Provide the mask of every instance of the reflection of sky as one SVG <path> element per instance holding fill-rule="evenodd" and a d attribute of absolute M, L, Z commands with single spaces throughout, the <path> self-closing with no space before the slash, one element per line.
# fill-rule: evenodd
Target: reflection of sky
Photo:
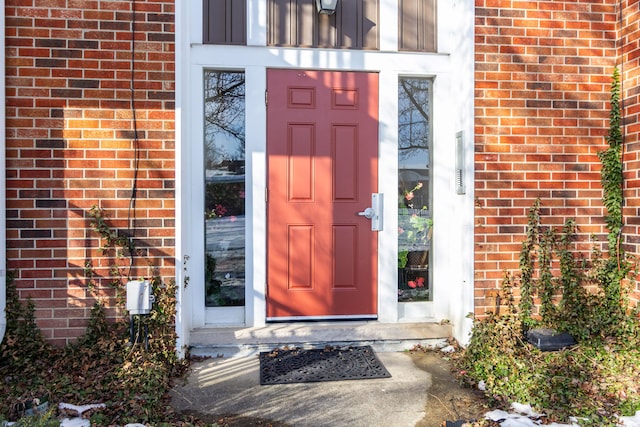
<path fill-rule="evenodd" d="M 431 92 L 431 80 L 419 78 L 402 78 L 399 83 L 398 112 L 399 110 L 398 123 L 399 153 L 398 157 L 399 169 L 428 169 L 430 162 L 430 154 L 428 149 L 430 137 L 429 116 Z M 414 103 L 420 105 L 420 110 Z"/>
<path fill-rule="evenodd" d="M 399 158 L 399 169 L 428 169 L 430 160 L 429 157 L 429 150 L 425 149 L 416 149 L 411 155 L 406 158 Z"/>
<path fill-rule="evenodd" d="M 244 160 L 245 103 L 244 82 L 244 73 L 238 72 L 206 71 L 204 76 L 205 82 L 205 125 L 204 132 L 205 154 L 208 165 L 219 163 L 225 160 Z"/>
<path fill-rule="evenodd" d="M 209 160 L 213 163 L 219 163 L 225 160 L 245 160 L 244 144 L 238 139 L 225 134 L 221 132 L 217 132 L 213 135 L 209 135 L 208 131 L 205 140 L 206 147 L 211 147 L 214 149 L 206 149 L 206 154 Z M 209 127 L 214 127 L 210 125 Z"/>

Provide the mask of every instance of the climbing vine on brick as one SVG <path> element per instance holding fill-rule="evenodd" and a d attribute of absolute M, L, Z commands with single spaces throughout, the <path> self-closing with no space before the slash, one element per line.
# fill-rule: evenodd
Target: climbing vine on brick
<path fill-rule="evenodd" d="M 627 258 L 621 245 L 623 222 L 623 207 L 624 203 L 623 192 L 623 142 L 621 106 L 621 88 L 619 71 L 615 67 L 610 92 L 610 110 L 609 131 L 607 137 L 608 148 L 598 153 L 599 158 L 602 164 L 601 181 L 603 192 L 602 200 L 607 212 L 605 219 L 608 230 L 608 258 L 604 260 L 597 271 L 596 279 L 604 291 L 604 304 L 611 315 L 610 322 L 614 325 L 623 318 L 627 307 L 626 294 L 623 282 L 632 269 L 632 264 Z"/>
<path fill-rule="evenodd" d="M 609 131 L 606 139 L 609 147 L 597 154 L 602 164 L 601 181 L 603 192 L 602 201 L 607 210 L 606 223 L 609 231 L 608 235 L 609 251 L 610 256 L 620 262 L 622 254 L 620 244 L 623 222 L 622 212 L 623 204 L 623 165 L 622 160 L 623 137 L 621 125 L 621 116 L 620 103 L 621 91 L 619 71 L 616 66 L 614 70 L 610 97 L 611 111 L 610 109 Z"/>

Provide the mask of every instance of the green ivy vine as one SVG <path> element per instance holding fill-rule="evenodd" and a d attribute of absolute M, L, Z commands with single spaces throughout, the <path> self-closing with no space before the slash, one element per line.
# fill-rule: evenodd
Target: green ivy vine
<path fill-rule="evenodd" d="M 623 161 L 622 157 L 623 137 L 621 123 L 621 112 L 620 105 L 621 93 L 620 76 L 617 66 L 613 73 L 610 94 L 610 108 L 609 130 L 606 140 L 609 147 L 597 154 L 602 164 L 601 181 L 603 192 L 602 201 L 607 211 L 605 219 L 608 229 L 609 255 L 620 264 L 623 253 L 620 245 L 623 223 Z"/>
<path fill-rule="evenodd" d="M 604 304 L 611 316 L 609 320 L 613 326 L 623 319 L 628 306 L 627 295 L 623 282 L 629 275 L 633 267 L 633 263 L 629 260 L 621 244 L 622 239 L 624 198 L 623 193 L 624 184 L 623 169 L 623 145 L 624 139 L 622 129 L 621 93 L 620 75 L 617 66 L 613 73 L 610 97 L 609 131 L 606 139 L 608 147 L 597 154 L 602 164 L 601 181 L 603 192 L 602 200 L 607 212 L 605 219 L 608 230 L 608 258 L 602 261 L 596 274 L 596 280 L 604 292 Z"/>

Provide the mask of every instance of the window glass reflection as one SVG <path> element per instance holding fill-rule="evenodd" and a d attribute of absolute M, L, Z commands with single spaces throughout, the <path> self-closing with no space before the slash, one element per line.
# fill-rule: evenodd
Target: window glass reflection
<path fill-rule="evenodd" d="M 432 300 L 432 289 L 430 269 L 432 225 L 431 212 L 431 180 L 430 176 L 431 130 L 431 79 L 400 78 L 398 90 L 399 95 L 398 102 L 399 113 L 398 122 L 398 159 L 399 169 L 398 184 L 398 298 L 399 302 L 420 301 Z"/>
<path fill-rule="evenodd" d="M 204 111 L 205 117 L 204 140 L 205 196 L 205 303 L 206 307 L 227 306 L 243 306 L 245 302 L 245 87 L 244 72 L 206 71 L 204 75 Z"/>

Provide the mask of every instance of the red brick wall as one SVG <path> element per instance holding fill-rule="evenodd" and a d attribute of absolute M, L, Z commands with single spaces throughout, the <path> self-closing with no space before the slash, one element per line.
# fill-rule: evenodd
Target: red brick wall
<path fill-rule="evenodd" d="M 39 325 L 52 341 L 60 344 L 82 333 L 92 303 L 104 299 L 113 307 L 110 268 L 114 261 L 100 254 L 98 235 L 89 228 L 88 212 L 94 204 L 103 208 L 115 229 L 127 230 L 135 164 L 133 107 L 137 118 L 139 153 L 135 231 L 135 243 L 140 249 L 131 277 L 148 276 L 154 268 L 166 281 L 174 276 L 174 13 L 173 0 L 104 1 L 90 0 L 6 0 L 7 169 L 7 269 L 16 271 L 19 295 L 35 299 Z M 608 124 L 610 78 L 615 64 L 623 57 L 626 152 L 625 156 L 627 243 L 632 252 L 639 253 L 640 160 L 639 39 L 637 0 L 623 0 L 622 21 L 618 12 L 619 0 L 540 1 L 476 0 L 476 313 L 481 314 L 494 306 L 491 290 L 499 288 L 505 270 L 515 270 L 529 207 L 538 196 L 542 199 L 546 223 L 561 225 L 567 217 L 575 217 L 584 237 L 594 233 L 604 241 L 598 151 L 604 147 Z M 135 61 L 131 62 L 132 6 L 136 11 Z M 97 287 L 91 290 L 85 267 L 91 259 Z M 119 260 L 123 273 L 128 273 L 127 260 Z M 135 103 L 130 102 L 132 84 Z"/>
<path fill-rule="evenodd" d="M 627 207 L 624 211 L 626 222 L 625 233 L 627 246 L 636 256 L 640 256 L 640 61 L 640 13 L 637 0 L 626 0 L 622 2 L 623 8 L 621 27 L 621 36 L 622 58 L 621 73 L 623 77 L 622 86 L 624 99 L 623 104 L 625 123 L 624 129 L 625 133 L 625 199 Z M 640 292 L 640 283 L 636 281 L 636 291 Z M 636 292 L 635 298 L 640 300 L 640 296 Z"/>
<path fill-rule="evenodd" d="M 174 74 L 174 0 L 103 1 L 91 0 L 6 0 L 7 185 L 7 268 L 17 273 L 16 285 L 22 298 L 32 297 L 36 305 L 39 325 L 52 342 L 61 344 L 82 333 L 91 307 L 96 300 L 104 300 L 113 308 L 114 289 L 109 285 L 110 266 L 115 261 L 99 253 L 100 238 L 89 227 L 88 211 L 95 205 L 103 208 L 114 229 L 128 230 L 135 163 L 134 106 L 138 134 L 139 160 L 134 230 L 136 244 L 140 249 L 131 272 L 133 278 L 152 274 L 150 264 L 166 280 L 174 276 Z M 90 260 L 93 266 L 96 288 L 90 290 L 85 265 Z M 135 6 L 135 54 L 132 62 L 132 26 Z M 125 274 L 129 272 L 127 260 L 119 260 Z"/>
<path fill-rule="evenodd" d="M 606 241 L 601 200 L 600 167 L 597 152 L 605 147 L 608 124 L 611 76 L 617 60 L 619 42 L 617 0 L 556 0 L 538 1 L 476 0 L 476 116 L 475 120 L 476 214 L 475 256 L 476 280 L 476 315 L 494 308 L 494 290 L 500 287 L 505 270 L 516 271 L 528 210 L 539 196 L 543 205 L 544 223 L 560 225 L 568 218 L 575 217 L 585 242 L 592 232 L 602 241 Z"/>

